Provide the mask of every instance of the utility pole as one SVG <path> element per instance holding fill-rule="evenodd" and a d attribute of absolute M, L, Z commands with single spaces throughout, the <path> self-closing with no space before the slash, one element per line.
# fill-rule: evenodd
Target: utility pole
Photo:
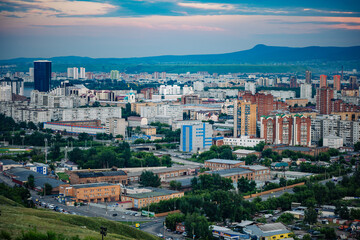
<path fill-rule="evenodd" d="M 45 145 L 45 161 L 47 164 L 47 153 L 48 139 L 46 138 L 44 139 Z"/>

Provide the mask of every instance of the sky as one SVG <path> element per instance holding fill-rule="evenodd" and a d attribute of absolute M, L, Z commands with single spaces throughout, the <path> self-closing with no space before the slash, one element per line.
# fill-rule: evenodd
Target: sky
<path fill-rule="evenodd" d="M 360 45 L 360 1 L 356 0 L 204 0 L 98 0 L 0 0 L 0 59 L 24 57 L 83 56 L 98 58 L 107 57 L 129 57 L 221 53 L 238 51 L 252 48 L 258 44 L 298 47 L 313 46 L 353 46 Z"/>

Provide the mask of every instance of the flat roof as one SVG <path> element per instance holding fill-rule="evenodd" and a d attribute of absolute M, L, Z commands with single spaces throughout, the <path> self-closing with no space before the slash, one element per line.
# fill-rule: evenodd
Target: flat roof
<path fill-rule="evenodd" d="M 205 162 L 217 163 L 230 164 L 238 164 L 244 162 L 244 161 L 231 160 L 225 159 L 212 159 L 208 160 L 205 160 Z"/>
<path fill-rule="evenodd" d="M 231 176 L 239 174 L 243 174 L 252 173 L 252 171 L 242 168 L 233 168 L 229 169 L 226 169 L 214 171 L 207 171 L 204 173 L 213 174 L 219 174 L 221 176 Z"/>
<path fill-rule="evenodd" d="M 252 169 L 255 170 L 267 170 L 268 168 L 264 166 L 260 165 L 244 165 L 240 167 Z"/>
<path fill-rule="evenodd" d="M 82 184 L 78 184 L 72 185 L 70 186 L 77 189 L 84 188 L 90 188 L 99 187 L 112 186 L 116 186 L 116 184 L 102 182 L 100 183 L 94 183 Z M 117 186 L 119 186 L 118 184 Z"/>
<path fill-rule="evenodd" d="M 233 152 L 235 153 L 239 153 L 246 154 L 255 153 L 258 151 L 253 150 L 239 149 Z"/>
<path fill-rule="evenodd" d="M 79 177 L 80 178 L 90 178 L 94 177 L 111 176 L 125 176 L 127 175 L 123 170 L 120 170 L 116 171 L 112 171 L 94 172 L 75 172 Z"/>
<path fill-rule="evenodd" d="M 251 225 L 246 227 L 246 229 L 251 231 L 251 235 L 255 235 L 259 237 L 266 237 L 275 235 L 282 234 L 290 233 L 292 231 L 287 230 L 285 226 L 283 224 L 279 223 L 273 223 L 275 224 L 271 224 L 259 225 L 260 226 L 255 225 Z"/>
<path fill-rule="evenodd" d="M 151 192 L 147 192 L 135 194 L 130 194 L 125 196 L 130 197 L 131 197 L 139 199 L 142 198 L 148 198 L 153 197 L 164 196 L 178 193 L 182 193 L 178 191 L 168 190 L 169 189 L 156 188 L 145 188 L 152 190 Z"/>
<path fill-rule="evenodd" d="M 144 171 L 150 171 L 156 174 L 159 173 L 165 173 L 175 171 L 187 170 L 196 169 L 200 167 L 194 167 L 196 166 L 189 168 L 191 167 L 183 166 L 177 166 L 175 167 L 171 167 L 159 169 L 147 170 L 146 169 L 142 171 L 134 172 L 130 172 L 127 174 L 129 177 L 138 176 Z"/>

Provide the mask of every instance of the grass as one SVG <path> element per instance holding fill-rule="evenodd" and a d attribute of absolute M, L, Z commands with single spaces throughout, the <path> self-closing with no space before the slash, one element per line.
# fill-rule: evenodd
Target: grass
<path fill-rule="evenodd" d="M 4 230 L 10 233 L 13 239 L 21 235 L 22 231 L 27 231 L 35 229 L 39 232 L 44 233 L 50 231 L 70 237 L 74 236 L 78 236 L 82 239 L 100 239 L 101 236 L 99 232 L 101 226 L 107 227 L 107 233 L 106 240 L 125 239 L 125 240 L 146 239 L 158 239 L 158 238 L 147 233 L 140 231 L 121 223 L 104 219 L 105 218 L 95 218 L 72 215 L 67 215 L 48 210 L 27 208 L 19 206 L 11 200 L 7 199 L 0 195 L 0 209 L 1 213 L 0 230 Z"/>
<path fill-rule="evenodd" d="M 61 172 L 57 173 L 58 176 L 60 180 L 70 181 L 69 180 L 69 176 L 65 173 L 59 173 Z"/>

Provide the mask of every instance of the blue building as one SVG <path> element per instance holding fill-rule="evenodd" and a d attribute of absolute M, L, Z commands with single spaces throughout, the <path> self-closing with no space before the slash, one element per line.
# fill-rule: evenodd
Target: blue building
<path fill-rule="evenodd" d="M 212 144 L 212 136 L 213 132 L 212 127 L 213 126 L 208 123 L 193 123 L 195 124 L 190 124 L 181 126 L 180 145 L 180 149 L 178 150 L 185 152 L 195 152 L 193 153 L 209 150 Z"/>
<path fill-rule="evenodd" d="M 51 66 L 52 62 L 51 61 L 43 60 L 37 60 L 39 61 L 34 61 L 34 90 L 37 90 L 41 92 L 47 92 L 50 90 L 51 78 Z"/>

